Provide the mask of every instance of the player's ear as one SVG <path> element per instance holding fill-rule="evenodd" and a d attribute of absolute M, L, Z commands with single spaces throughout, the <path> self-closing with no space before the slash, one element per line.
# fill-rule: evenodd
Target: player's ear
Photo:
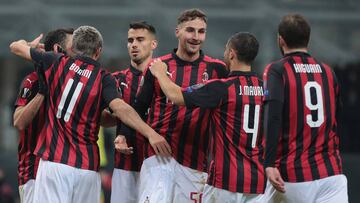
<path fill-rule="evenodd" d="M 179 35 L 179 27 L 177 26 L 175 30 L 175 34 L 177 38 Z"/>
<path fill-rule="evenodd" d="M 229 59 L 232 60 L 236 57 L 236 53 L 234 49 L 230 48 L 229 51 Z"/>
<path fill-rule="evenodd" d="M 278 33 L 278 42 L 280 47 L 286 46 L 286 42 L 285 41 L 282 37 L 282 35 L 281 37 Z"/>
<path fill-rule="evenodd" d="M 151 41 L 151 48 L 152 50 L 157 48 L 158 44 L 158 41 L 155 39 Z"/>

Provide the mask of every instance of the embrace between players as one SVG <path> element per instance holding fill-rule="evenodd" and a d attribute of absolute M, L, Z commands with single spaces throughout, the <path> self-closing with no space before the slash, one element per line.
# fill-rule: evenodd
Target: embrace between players
<path fill-rule="evenodd" d="M 330 67 L 312 57 L 307 48 L 310 36 L 310 25 L 301 15 L 290 14 L 283 17 L 278 27 L 278 42 L 283 58 L 268 65 L 265 70 L 262 82 L 252 70 L 251 65 L 258 53 L 259 44 L 253 33 L 239 32 L 231 36 L 225 46 L 224 62 L 205 55 L 201 48 L 206 37 L 207 17 L 200 9 L 189 9 L 180 14 L 175 31 L 179 46 L 166 55 L 154 59 L 153 51 L 158 45 L 154 26 L 144 22 L 133 22 L 129 27 L 127 45 L 130 63 L 128 68 L 114 73 L 107 72 L 96 60 L 101 56 L 103 40 L 100 32 L 93 27 L 81 26 L 75 30 L 61 29 L 50 32 L 45 38 L 44 44 L 40 43 L 42 35 L 31 42 L 21 40 L 13 42 L 9 47 L 14 54 L 34 62 L 35 71 L 24 79 L 16 105 L 14 124 L 20 131 L 19 154 L 19 191 L 22 202 L 100 202 L 99 150 L 96 142 L 100 126 L 117 126 L 115 144 L 115 167 L 113 172 L 111 202 L 166 202 L 192 203 L 211 202 L 347 202 L 347 179 L 342 173 L 336 117 L 340 108 L 339 86 L 336 76 Z"/>

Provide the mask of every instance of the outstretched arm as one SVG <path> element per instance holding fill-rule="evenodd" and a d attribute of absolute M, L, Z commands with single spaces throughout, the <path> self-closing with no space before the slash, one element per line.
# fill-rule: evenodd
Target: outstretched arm
<path fill-rule="evenodd" d="M 44 46 L 40 44 L 40 40 L 42 39 L 43 35 L 41 34 L 31 42 L 28 42 L 22 39 L 17 41 L 15 41 L 10 44 L 10 48 L 11 52 L 23 58 L 28 60 L 32 60 L 30 52 L 30 48 L 41 48 Z"/>
<path fill-rule="evenodd" d="M 158 79 L 161 88 L 164 93 L 168 99 L 172 101 L 174 104 L 179 105 L 185 105 L 185 103 L 181 88 L 172 81 L 170 79 L 167 74 L 167 66 L 165 63 L 158 59 L 151 63 L 150 68 L 151 73 Z"/>
<path fill-rule="evenodd" d="M 163 137 L 157 133 L 149 126 L 143 121 L 133 108 L 121 99 L 117 98 L 118 99 L 113 99 L 109 104 L 109 106 L 112 110 L 118 119 L 119 119 L 125 124 L 136 130 L 147 138 L 154 149 L 157 155 L 170 156 L 171 154 L 171 148 L 169 144 L 167 142 L 164 137 Z"/>

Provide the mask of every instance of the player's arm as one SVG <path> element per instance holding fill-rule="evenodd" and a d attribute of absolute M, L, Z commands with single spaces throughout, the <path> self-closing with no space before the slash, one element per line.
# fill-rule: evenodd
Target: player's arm
<path fill-rule="evenodd" d="M 170 79 L 167 74 L 167 66 L 165 63 L 158 59 L 156 59 L 151 63 L 150 70 L 153 75 L 157 78 L 161 88 L 164 93 L 168 99 L 177 105 L 185 105 L 184 99 L 182 94 L 181 87 L 180 87 L 170 80 Z"/>
<path fill-rule="evenodd" d="M 17 41 L 15 41 L 10 44 L 10 48 L 11 52 L 23 58 L 28 60 L 32 60 L 32 58 L 30 52 L 30 48 L 42 48 L 43 45 L 40 44 L 40 40 L 41 40 L 43 35 L 41 34 L 31 42 L 28 42 L 22 39 Z"/>
<path fill-rule="evenodd" d="M 117 93 L 115 80 L 108 74 L 108 75 L 104 77 L 103 84 L 103 97 L 105 101 L 113 112 L 113 114 L 125 124 L 134 129 L 140 133 L 147 138 L 157 154 L 167 156 L 171 155 L 171 150 L 170 146 L 167 142 L 164 137 L 163 137 L 157 133 L 150 127 L 146 124 L 132 107 L 123 100 L 119 98 L 118 91 Z"/>
<path fill-rule="evenodd" d="M 282 74 L 279 67 L 273 64 L 273 67 L 267 67 L 266 71 L 264 74 L 264 80 L 266 84 L 265 91 L 264 116 L 264 127 L 266 137 L 265 156 L 264 167 L 266 171 L 266 174 L 270 182 L 277 190 L 281 192 L 285 192 L 284 183 L 280 174 L 278 170 L 275 166 L 278 145 L 280 137 L 282 124 L 282 114 L 284 94 L 283 92 L 284 88 L 283 85 Z"/>
<path fill-rule="evenodd" d="M 44 95 L 38 93 L 29 103 L 24 106 L 18 106 L 15 111 L 13 117 L 13 125 L 19 130 L 24 130 L 31 122 L 39 110 L 44 100 Z"/>
<path fill-rule="evenodd" d="M 103 112 L 101 114 L 100 125 L 103 127 L 107 128 L 116 126 L 117 122 L 117 120 L 115 116 L 111 114 L 111 112 L 107 110 L 103 110 Z"/>

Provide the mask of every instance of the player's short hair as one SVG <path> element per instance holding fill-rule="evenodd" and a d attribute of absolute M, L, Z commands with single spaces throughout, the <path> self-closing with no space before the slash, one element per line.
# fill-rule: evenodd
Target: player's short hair
<path fill-rule="evenodd" d="M 227 46 L 235 50 L 237 57 L 239 61 L 249 65 L 251 64 L 257 55 L 259 48 L 259 44 L 256 38 L 253 34 L 246 32 L 239 32 L 230 37 Z"/>
<path fill-rule="evenodd" d="M 97 49 L 102 47 L 103 43 L 103 39 L 101 33 L 95 28 L 91 26 L 81 26 L 75 30 L 73 36 L 73 43 L 72 47 L 74 52 L 77 54 L 84 56 L 91 57 L 96 53 Z"/>
<path fill-rule="evenodd" d="M 129 29 L 145 29 L 149 31 L 149 32 L 155 36 L 156 35 L 156 31 L 155 27 L 145 21 L 134 21 L 129 24 Z"/>
<path fill-rule="evenodd" d="M 193 8 L 195 9 L 190 9 L 183 11 L 180 15 L 177 20 L 177 25 L 178 25 L 184 22 L 191 21 L 197 18 L 200 18 L 202 20 L 206 23 L 207 23 L 207 17 L 205 13 L 199 9 Z"/>
<path fill-rule="evenodd" d="M 53 47 L 55 44 L 59 44 L 64 50 L 66 47 L 66 35 L 72 35 L 74 31 L 74 29 L 72 28 L 61 28 L 49 32 L 46 36 L 44 41 L 45 51 L 53 51 Z"/>
<path fill-rule="evenodd" d="M 283 38 L 289 48 L 302 48 L 307 47 L 309 42 L 311 29 L 309 24 L 306 19 L 302 16 L 298 14 L 289 14 L 285 16 L 284 16 L 281 21 L 278 27 L 278 31 L 279 35 Z"/>

